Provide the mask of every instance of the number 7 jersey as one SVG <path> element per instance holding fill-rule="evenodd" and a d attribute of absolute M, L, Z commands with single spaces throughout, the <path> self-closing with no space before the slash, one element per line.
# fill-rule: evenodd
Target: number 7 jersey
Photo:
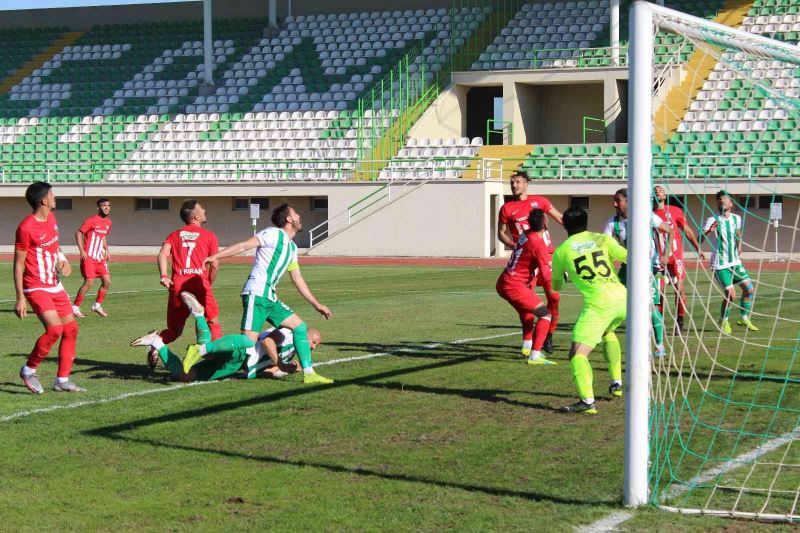
<path fill-rule="evenodd" d="M 172 273 L 172 279 L 198 276 L 207 277 L 207 272 L 203 268 L 204 261 L 209 256 L 218 253 L 218 239 L 214 233 L 196 225 L 187 225 L 169 234 L 163 242 L 171 245 Z"/>
<path fill-rule="evenodd" d="M 602 306 L 611 301 L 615 301 L 626 296 L 626 289 L 620 282 L 614 268 L 613 261 L 627 262 L 627 251 L 612 236 L 585 231 L 573 235 L 556 248 L 552 262 L 553 289 L 559 291 L 563 284 L 563 276 L 565 272 L 584 297 L 584 305 Z"/>

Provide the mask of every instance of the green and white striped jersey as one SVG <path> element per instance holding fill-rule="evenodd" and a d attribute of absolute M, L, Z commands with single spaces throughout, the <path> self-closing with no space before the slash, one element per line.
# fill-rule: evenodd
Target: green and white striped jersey
<path fill-rule="evenodd" d="M 256 250 L 252 269 L 243 289 L 242 296 L 251 294 L 266 298 L 271 301 L 277 301 L 276 288 L 278 282 L 285 272 L 298 268 L 297 247 L 284 230 L 276 227 L 269 227 L 255 234 L 260 244 Z"/>
<path fill-rule="evenodd" d="M 609 218 L 604 229 L 605 234 L 613 237 L 623 247 L 627 248 L 627 218 L 623 218 L 617 214 Z M 664 222 L 657 214 L 651 213 L 650 225 L 652 232 L 650 244 L 650 252 L 651 266 L 656 267 L 660 264 L 660 259 L 656 250 L 656 239 L 663 239 L 658 229 Z"/>
<path fill-rule="evenodd" d="M 715 270 L 719 270 L 742 264 L 738 252 L 738 246 L 739 242 L 738 231 L 742 229 L 742 220 L 740 216 L 735 214 L 729 213 L 728 218 L 720 214 L 713 215 L 707 219 L 703 227 L 704 235 L 713 229 L 713 234 L 707 234 L 712 243 L 711 267 Z"/>
<path fill-rule="evenodd" d="M 253 379 L 260 370 L 273 366 L 272 361 L 263 346 L 262 341 L 273 332 L 276 328 L 270 328 L 260 333 L 256 346 L 247 349 L 248 355 L 245 368 L 247 375 L 247 379 Z M 293 342 L 293 335 L 292 330 L 285 328 L 280 328 L 280 331 L 283 335 L 283 341 L 277 345 L 279 361 L 283 364 L 289 364 L 296 354 Z"/>

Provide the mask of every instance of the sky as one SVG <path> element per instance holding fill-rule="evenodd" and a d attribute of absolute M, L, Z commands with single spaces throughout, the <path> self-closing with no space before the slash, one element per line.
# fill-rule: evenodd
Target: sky
<path fill-rule="evenodd" d="M 0 11 L 7 11 L 25 9 L 36 9 L 74 7 L 99 6 L 107 6 L 137 4 L 150 4 L 172 2 L 179 2 L 200 1 L 198 0 L 0 0 Z"/>

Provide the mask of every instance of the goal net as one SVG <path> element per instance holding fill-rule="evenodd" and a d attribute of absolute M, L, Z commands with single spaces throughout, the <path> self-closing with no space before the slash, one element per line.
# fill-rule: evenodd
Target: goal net
<path fill-rule="evenodd" d="M 789 2 L 755 3 L 735 30 L 643 2 L 635 2 L 632 13 L 630 55 L 631 68 L 630 197 L 631 205 L 628 358 L 630 389 L 626 429 L 626 503 L 649 503 L 674 512 L 793 522 L 800 520 L 800 275 L 791 254 L 797 250 L 800 184 L 800 50 L 797 46 L 800 18 L 780 7 Z M 656 329 L 651 326 L 650 267 L 646 260 L 651 233 L 648 223 L 656 184 L 664 188 L 667 204 L 684 210 L 686 232 L 681 231 L 685 270 L 683 306 L 678 303 L 679 276 L 666 274 L 662 301 L 665 357 L 653 357 Z M 710 228 L 700 247 L 707 260 L 700 261 L 688 234 L 702 235 Z M 724 190 L 732 203 L 731 216 L 720 211 L 719 191 Z M 722 305 L 731 284 L 736 292 L 730 304 Z M 713 252 L 730 254 L 712 264 L 709 259 Z M 741 220 L 741 240 L 737 234 L 735 219 Z M 727 266 L 739 258 L 743 269 Z M 732 245 L 717 244 L 730 236 Z M 683 333 L 674 329 L 682 320 Z M 752 287 L 752 297 L 741 296 Z M 641 404 L 650 406 L 643 415 Z"/>

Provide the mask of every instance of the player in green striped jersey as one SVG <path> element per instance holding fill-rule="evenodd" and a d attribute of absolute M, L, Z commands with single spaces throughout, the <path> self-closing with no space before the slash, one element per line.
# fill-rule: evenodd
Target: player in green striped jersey
<path fill-rule="evenodd" d="M 294 347 L 292 331 L 287 328 L 269 328 L 260 334 L 257 346 L 259 349 L 253 350 L 246 362 L 245 369 L 247 379 L 255 379 L 261 370 L 261 376 L 279 379 L 302 369 L 295 359 L 296 351 Z M 313 327 L 308 327 L 308 334 L 310 346 L 312 351 L 322 342 L 321 333 Z"/>
<path fill-rule="evenodd" d="M 307 302 L 327 320 L 332 316 L 330 310 L 316 299 L 301 275 L 297 255 L 297 247 L 292 238 L 302 229 L 301 217 L 290 204 L 282 204 L 272 211 L 271 220 L 274 226 L 262 230 L 248 240 L 231 245 L 206 259 L 207 263 L 255 249 L 255 257 L 251 271 L 241 294 L 244 309 L 241 326 L 241 331 L 255 342 L 265 321 L 276 327 L 284 327 L 292 330 L 295 348 L 303 369 L 303 383 L 332 383 L 329 379 L 316 374 L 312 366 L 307 324 L 286 305 L 277 298 L 276 287 L 282 276 L 288 272 L 294 285 Z"/>
<path fill-rule="evenodd" d="M 561 291 L 565 272 L 583 296 L 583 308 L 573 328 L 569 355 L 573 378 L 579 393 L 580 401 L 562 409 L 567 412 L 590 414 L 597 414 L 592 382 L 592 369 L 587 357 L 594 347 L 602 342 L 603 352 L 608 365 L 611 382 L 609 390 L 613 396 L 622 396 L 621 347 L 614 331 L 618 325 L 625 321 L 627 310 L 627 292 L 613 269 L 613 261 L 627 262 L 627 251 L 609 235 L 587 232 L 588 214 L 582 207 L 575 206 L 566 210 L 561 218 L 569 236 L 554 252 L 552 263 L 553 290 Z"/>
<path fill-rule="evenodd" d="M 742 290 L 740 302 L 740 319 L 737 324 L 745 327 L 751 331 L 758 331 L 757 327 L 753 324 L 750 318 L 754 288 L 753 284 L 741 261 L 740 256 L 743 243 L 742 234 L 742 220 L 740 216 L 732 213 L 733 202 L 731 197 L 727 191 L 721 189 L 716 195 L 716 199 L 719 213 L 713 215 L 707 219 L 703 227 L 703 235 L 712 241 L 712 247 L 711 266 L 714 272 L 714 277 L 724 292 L 725 296 L 721 304 L 720 319 L 722 331 L 729 335 L 732 331 L 728 319 L 730 307 L 734 302 L 736 295 L 735 285 L 739 285 Z"/>

